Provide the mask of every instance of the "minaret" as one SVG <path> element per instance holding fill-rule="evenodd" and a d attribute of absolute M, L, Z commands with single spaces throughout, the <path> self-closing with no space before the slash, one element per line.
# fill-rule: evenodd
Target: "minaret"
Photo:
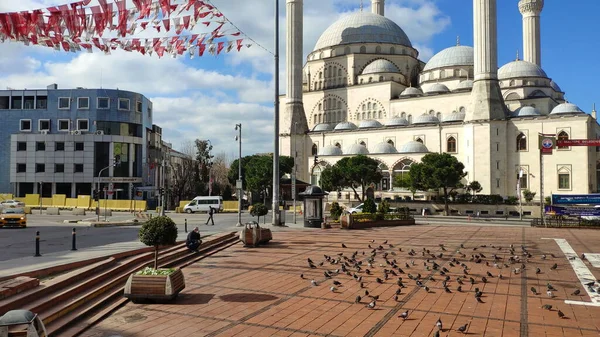
<path fill-rule="evenodd" d="M 285 114 L 281 131 L 282 134 L 288 134 L 292 133 L 299 134 L 304 134 L 308 127 L 303 106 L 303 48 L 303 0 L 287 0 L 286 12 L 287 18 L 286 57 L 287 85 Z"/>
<path fill-rule="evenodd" d="M 372 6 L 371 4 L 372 12 L 372 13 L 384 16 L 384 6 L 385 0 L 372 0 Z"/>
<path fill-rule="evenodd" d="M 475 56 L 474 69 L 474 86 L 472 92 L 473 108 L 467 114 L 465 121 L 476 120 L 505 119 L 507 115 L 506 109 L 500 89 L 497 77 L 498 66 L 497 55 L 497 21 L 496 0 L 473 0 L 474 6 L 474 52 Z"/>
<path fill-rule="evenodd" d="M 518 5 L 520 13 L 522 14 L 523 30 L 523 60 L 533 63 L 539 66 L 541 66 L 540 15 L 544 5 L 544 0 L 520 0 Z"/>

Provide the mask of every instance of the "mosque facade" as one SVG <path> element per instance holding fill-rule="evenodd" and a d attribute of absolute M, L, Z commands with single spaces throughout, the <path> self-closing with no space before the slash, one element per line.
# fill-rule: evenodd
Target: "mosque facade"
<path fill-rule="evenodd" d="M 438 52 L 427 63 L 419 60 L 419 53 L 401 27 L 386 17 L 384 0 L 372 0 L 371 12 L 362 11 L 343 16 L 322 34 L 305 61 L 302 56 L 303 0 L 287 0 L 287 94 L 281 97 L 280 154 L 296 157 L 296 175 L 298 179 L 319 184 L 321 170 L 345 157 L 364 154 L 378 161 L 384 179 L 369 187 L 368 193 L 384 197 L 412 195 L 409 191 L 393 186 L 394 176 L 408 174 L 411 165 L 419 162 L 427 153 L 450 153 L 465 165 L 465 182 L 478 181 L 483 188 L 482 194 L 498 194 L 505 197 L 517 196 L 517 180 L 521 188 L 536 192 L 535 200 L 539 200 L 543 177 L 543 194 L 582 194 L 599 192 L 600 180 L 598 161 L 600 148 L 581 146 L 555 148 L 552 155 L 540 155 L 540 134 L 553 135 L 559 139 L 600 139 L 600 128 L 596 120 L 596 112 L 586 113 L 576 105 L 565 100 L 565 93 L 543 69 L 541 64 L 540 17 L 544 4 L 544 0 L 520 0 L 517 5 L 523 17 L 523 57 L 499 67 L 497 63 L 496 0 L 473 0 L 474 46 L 455 45 Z"/>

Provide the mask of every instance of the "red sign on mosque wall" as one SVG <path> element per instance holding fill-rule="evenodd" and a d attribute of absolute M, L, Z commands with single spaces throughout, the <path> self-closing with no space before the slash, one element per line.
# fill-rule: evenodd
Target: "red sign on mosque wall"
<path fill-rule="evenodd" d="M 558 147 L 577 146 L 600 146 L 600 139 L 558 139 L 556 142 Z"/>

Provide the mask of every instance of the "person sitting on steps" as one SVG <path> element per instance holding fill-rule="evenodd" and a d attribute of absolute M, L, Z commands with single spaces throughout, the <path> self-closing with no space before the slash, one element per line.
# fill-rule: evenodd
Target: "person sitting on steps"
<path fill-rule="evenodd" d="M 209 210 L 208 213 L 209 217 L 206 222 L 206 225 L 208 225 L 209 221 L 212 222 L 213 227 L 214 226 L 214 222 L 213 215 L 215 211 L 215 209 L 211 206 L 209 206 Z"/>
<path fill-rule="evenodd" d="M 199 228 L 195 227 L 188 235 L 186 240 L 186 244 L 187 248 L 193 251 L 198 251 L 199 246 L 202 242 L 201 237 L 199 233 Z"/>

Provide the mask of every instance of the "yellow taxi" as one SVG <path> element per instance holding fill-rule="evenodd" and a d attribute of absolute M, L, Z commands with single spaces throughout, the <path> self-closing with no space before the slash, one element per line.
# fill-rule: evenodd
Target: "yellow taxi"
<path fill-rule="evenodd" d="M 0 227 L 16 227 L 25 228 L 27 223 L 27 217 L 23 208 L 4 208 L 0 213 Z"/>

